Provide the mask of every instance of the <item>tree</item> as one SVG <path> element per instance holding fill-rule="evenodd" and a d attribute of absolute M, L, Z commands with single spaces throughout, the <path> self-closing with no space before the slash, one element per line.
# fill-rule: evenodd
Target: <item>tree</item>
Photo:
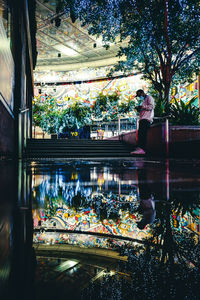
<path fill-rule="evenodd" d="M 198 73 L 200 69 L 200 37 L 199 33 L 200 21 L 200 9 L 199 0 L 145 0 L 141 1 L 137 0 L 59 0 L 58 2 L 63 5 L 67 13 L 71 16 L 72 22 L 79 18 L 83 26 L 87 25 L 89 34 L 102 36 L 106 47 L 108 47 L 110 42 L 115 42 L 120 39 L 120 41 L 126 43 L 118 53 L 119 57 L 125 56 L 126 60 L 120 62 L 115 66 L 114 70 L 121 70 L 128 74 L 134 67 L 144 74 L 144 78 L 150 80 L 156 90 L 158 91 L 160 98 L 168 101 L 169 97 L 170 87 L 173 81 L 178 75 L 185 79 L 191 78 L 194 73 Z"/>

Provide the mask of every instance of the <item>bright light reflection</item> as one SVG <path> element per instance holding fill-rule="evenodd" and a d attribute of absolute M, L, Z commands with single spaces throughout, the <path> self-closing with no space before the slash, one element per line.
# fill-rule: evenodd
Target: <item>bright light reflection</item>
<path fill-rule="evenodd" d="M 68 260 L 64 262 L 59 265 L 56 269 L 57 271 L 61 271 L 62 272 L 67 270 L 73 267 L 79 263 L 78 261 L 72 260 Z"/>

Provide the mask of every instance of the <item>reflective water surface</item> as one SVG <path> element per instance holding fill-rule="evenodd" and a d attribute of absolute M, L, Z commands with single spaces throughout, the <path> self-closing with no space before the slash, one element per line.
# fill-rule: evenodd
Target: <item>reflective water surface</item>
<path fill-rule="evenodd" d="M 8 298 L 12 293 L 12 288 L 23 299 L 87 299 L 179 299 L 199 299 L 198 292 L 200 254 L 199 250 L 200 184 L 200 161 L 188 161 L 170 160 L 162 161 L 139 158 L 130 160 L 57 161 L 25 162 L 18 165 L 2 162 L 0 168 L 1 217 L 0 246 L 0 287 L 3 295 Z"/>

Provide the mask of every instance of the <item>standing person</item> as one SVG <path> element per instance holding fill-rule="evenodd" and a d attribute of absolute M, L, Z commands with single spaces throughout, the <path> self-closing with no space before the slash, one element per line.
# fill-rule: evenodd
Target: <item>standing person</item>
<path fill-rule="evenodd" d="M 141 105 L 136 107 L 136 110 L 140 113 L 139 117 L 139 121 L 138 140 L 138 146 L 136 150 L 130 153 L 134 155 L 141 154 L 146 154 L 147 133 L 150 126 L 153 121 L 154 113 L 154 106 L 155 106 L 153 97 L 144 93 L 145 92 L 141 89 L 136 92 L 136 97 L 138 97 L 143 101 Z"/>
<path fill-rule="evenodd" d="M 155 220 L 156 213 L 155 206 L 155 202 L 153 197 L 152 196 L 147 199 L 140 199 L 140 205 L 138 209 L 138 212 L 142 215 L 142 219 L 138 222 L 137 223 L 137 227 L 142 230 L 143 229 L 145 228 L 147 224 L 152 224 Z"/>

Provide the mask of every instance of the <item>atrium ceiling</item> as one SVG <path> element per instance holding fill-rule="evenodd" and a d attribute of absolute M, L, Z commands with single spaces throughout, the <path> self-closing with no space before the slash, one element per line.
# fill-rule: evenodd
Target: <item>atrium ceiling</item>
<path fill-rule="evenodd" d="M 37 44 L 38 54 L 36 71 L 48 71 L 46 70 L 62 71 L 77 70 L 81 68 L 107 66 L 115 64 L 120 59 L 116 57 L 119 50 L 120 46 L 125 46 L 127 43 L 119 43 L 111 44 L 108 50 L 103 46 L 101 38 L 96 38 L 93 36 L 88 35 L 87 29 L 86 27 L 82 27 L 79 21 L 72 23 L 71 19 L 61 12 L 60 15 L 56 14 L 56 0 L 50 0 L 47 2 L 44 0 L 36 0 L 37 6 L 36 10 L 37 26 Z"/>

